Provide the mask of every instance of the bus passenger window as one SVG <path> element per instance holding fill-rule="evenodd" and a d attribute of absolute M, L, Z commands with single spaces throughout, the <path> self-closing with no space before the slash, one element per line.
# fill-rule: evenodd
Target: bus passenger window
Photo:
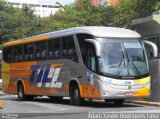
<path fill-rule="evenodd" d="M 76 49 L 74 41 L 73 36 L 66 36 L 68 37 L 63 37 L 62 40 L 62 54 L 63 58 L 67 58 L 70 59 L 75 62 L 78 62 L 78 58 L 76 53 Z"/>
<path fill-rule="evenodd" d="M 30 44 L 25 44 L 24 47 L 24 51 L 25 59 L 26 61 L 30 61 L 34 60 L 34 56 L 35 58 L 34 53 L 34 43 Z"/>
<path fill-rule="evenodd" d="M 16 47 L 17 52 L 16 50 L 17 54 L 17 62 L 19 62 L 23 61 L 23 54 L 22 50 L 23 52 L 22 47 L 21 45 L 19 46 Z"/>
<path fill-rule="evenodd" d="M 72 36 L 69 40 L 68 38 L 68 56 L 72 58 L 77 58 L 78 59 L 76 52 L 76 50 L 74 40 Z"/>
<path fill-rule="evenodd" d="M 64 37 L 63 39 L 62 37 L 62 54 L 63 58 L 66 58 L 68 54 L 68 37 Z"/>
<path fill-rule="evenodd" d="M 61 48 L 60 39 L 54 39 L 54 54 L 55 58 L 61 58 Z"/>
<path fill-rule="evenodd" d="M 47 59 L 48 55 L 48 51 L 46 45 L 46 41 L 43 41 L 35 43 L 36 53 L 36 60 L 40 60 Z"/>
<path fill-rule="evenodd" d="M 12 47 L 5 47 L 3 50 L 3 57 L 4 61 L 9 63 L 12 62 L 12 54 L 13 52 Z"/>
<path fill-rule="evenodd" d="M 22 54 L 22 46 L 14 46 L 13 49 L 13 62 L 18 62 L 22 61 L 23 57 Z"/>
<path fill-rule="evenodd" d="M 48 51 L 49 59 L 54 59 L 55 58 L 54 53 L 54 40 L 52 39 L 47 41 L 48 45 Z"/>

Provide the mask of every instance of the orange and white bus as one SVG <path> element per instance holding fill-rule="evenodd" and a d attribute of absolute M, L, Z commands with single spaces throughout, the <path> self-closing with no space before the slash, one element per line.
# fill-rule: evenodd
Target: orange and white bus
<path fill-rule="evenodd" d="M 147 58 L 144 46 L 144 42 L 139 34 L 133 31 L 125 29 L 109 27 L 103 27 L 92 26 L 88 27 L 78 27 L 44 34 L 24 39 L 6 43 L 3 44 L 3 58 L 2 69 L 3 91 L 9 94 L 17 94 L 20 101 L 21 100 L 31 99 L 37 96 L 47 96 L 56 100 L 65 97 L 70 97 L 71 104 L 77 105 L 81 105 L 85 99 L 103 99 L 106 101 L 112 101 L 116 104 L 123 104 L 124 99 L 133 98 L 145 98 L 149 96 L 150 92 L 150 78 Z M 153 46 L 155 56 L 156 56 L 157 50 L 154 44 L 148 41 L 147 43 Z"/>

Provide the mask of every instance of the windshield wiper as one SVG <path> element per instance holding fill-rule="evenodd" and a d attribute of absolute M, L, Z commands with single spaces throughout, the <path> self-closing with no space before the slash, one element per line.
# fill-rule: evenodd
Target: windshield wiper
<path fill-rule="evenodd" d="M 128 63 L 131 63 L 134 68 L 140 77 L 141 74 L 133 62 L 132 59 L 128 59 Z"/>
<path fill-rule="evenodd" d="M 127 68 L 129 73 L 130 61 L 135 70 L 138 74 L 140 77 L 141 74 L 137 68 L 134 63 L 133 63 L 131 58 L 128 58 L 128 54 L 126 50 L 125 53 L 126 51 L 126 56 L 128 63 L 126 64 L 128 64 Z"/>
<path fill-rule="evenodd" d="M 120 62 L 118 66 L 119 66 L 119 71 L 117 73 L 118 77 L 121 71 L 121 65 L 124 61 L 124 66 L 126 66 L 125 59 L 125 55 L 123 50 L 122 49 L 123 58 Z"/>

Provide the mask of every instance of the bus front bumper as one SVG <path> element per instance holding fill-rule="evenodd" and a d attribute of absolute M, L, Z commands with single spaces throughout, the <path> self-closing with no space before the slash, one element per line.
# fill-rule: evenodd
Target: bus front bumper
<path fill-rule="evenodd" d="M 100 84 L 100 91 L 101 99 L 120 99 L 124 98 L 122 99 L 138 98 L 145 98 L 149 97 L 150 93 L 150 83 L 148 83 L 144 85 L 122 85 L 108 84 L 103 82 L 102 84 L 102 82 L 98 84 Z"/>

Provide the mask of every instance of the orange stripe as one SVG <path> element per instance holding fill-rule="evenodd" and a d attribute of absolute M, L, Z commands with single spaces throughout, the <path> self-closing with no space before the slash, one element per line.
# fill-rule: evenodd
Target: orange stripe
<path fill-rule="evenodd" d="M 80 94 L 82 98 L 96 99 L 101 99 L 100 94 L 100 92 L 98 88 L 94 85 L 93 86 L 91 85 L 79 85 L 80 89 Z"/>
<path fill-rule="evenodd" d="M 48 89 L 42 89 L 35 86 L 31 86 L 29 80 L 25 80 L 23 81 L 24 85 L 25 92 L 26 94 L 37 95 L 44 95 L 48 94 L 52 95 L 56 94 L 60 94 L 60 92 L 56 89 L 54 88 L 53 90 L 52 88 Z"/>
<path fill-rule="evenodd" d="M 41 37 L 31 38 L 19 40 L 11 42 L 6 43 L 2 45 L 6 47 L 7 46 L 11 46 L 21 44 L 33 42 L 38 41 L 44 40 L 48 40 L 49 38 L 49 36 L 43 36 Z"/>

